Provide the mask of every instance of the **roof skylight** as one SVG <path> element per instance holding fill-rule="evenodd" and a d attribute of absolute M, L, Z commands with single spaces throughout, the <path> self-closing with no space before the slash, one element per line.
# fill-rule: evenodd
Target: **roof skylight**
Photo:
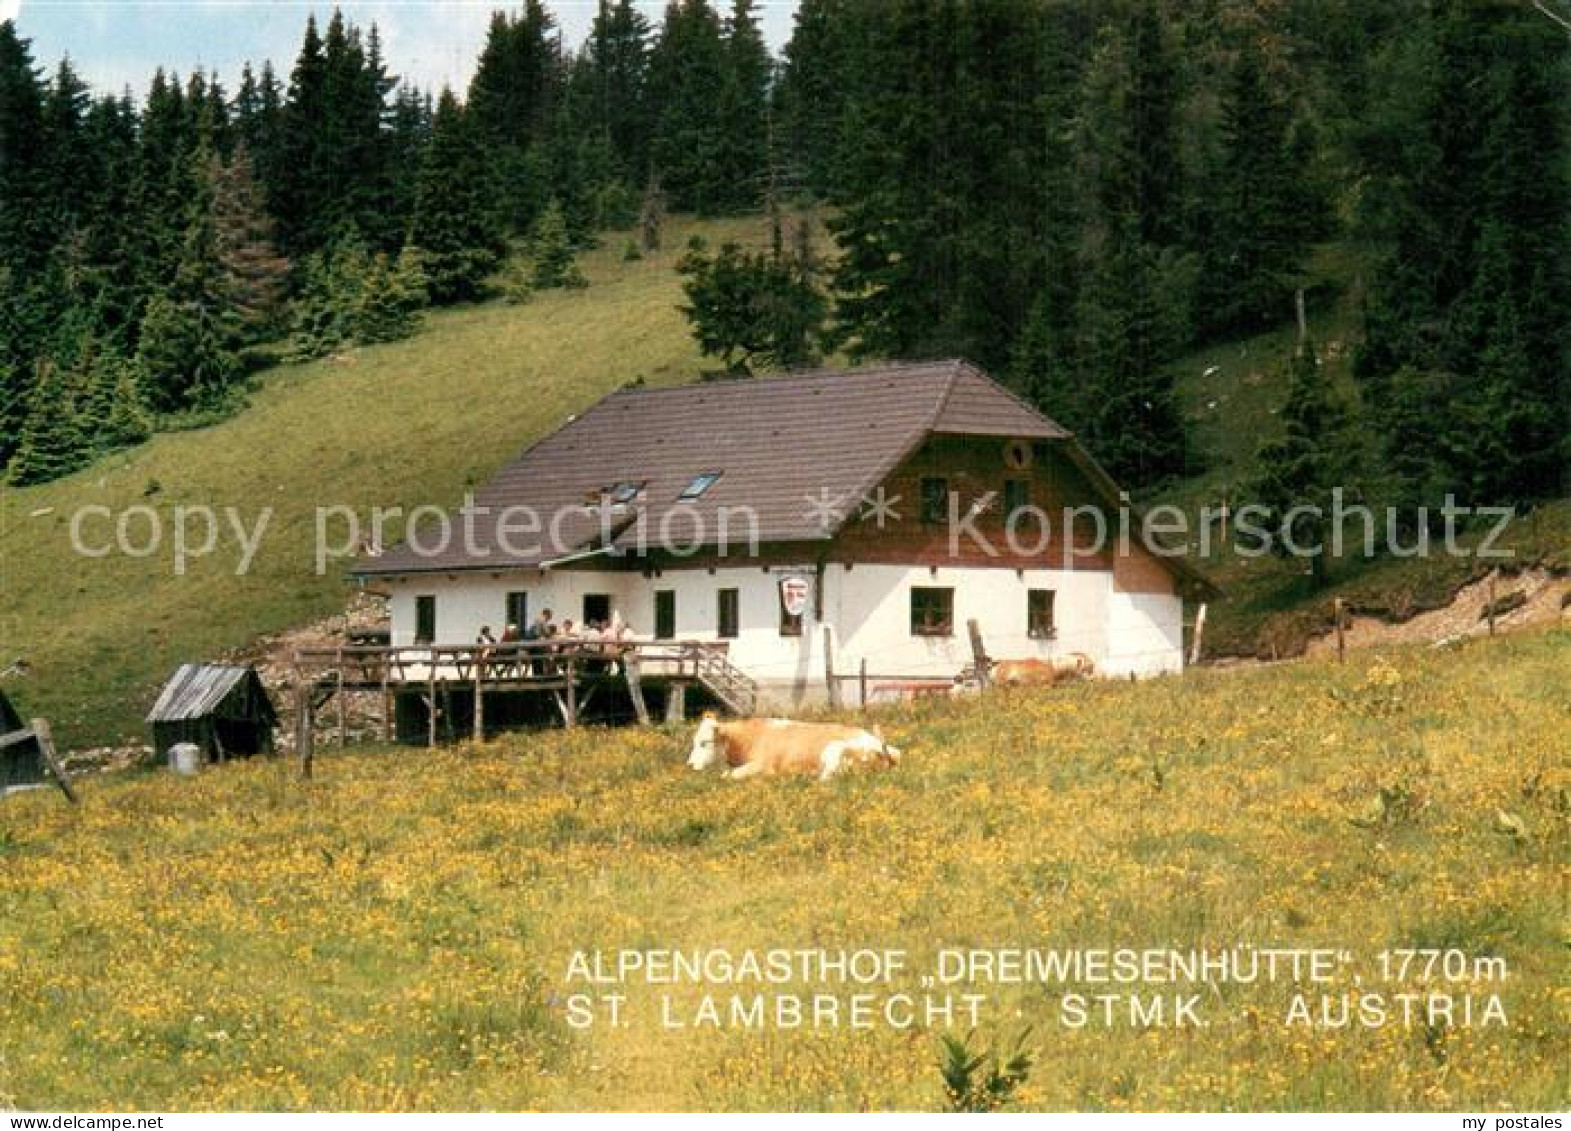
<path fill-rule="evenodd" d="M 703 472 L 695 477 L 681 493 L 678 497 L 678 501 L 693 501 L 703 496 L 724 473 L 720 471 Z"/>

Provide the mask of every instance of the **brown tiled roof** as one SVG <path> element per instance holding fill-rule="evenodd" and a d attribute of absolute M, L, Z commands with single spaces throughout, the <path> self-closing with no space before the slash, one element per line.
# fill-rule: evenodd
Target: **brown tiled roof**
<path fill-rule="evenodd" d="M 420 556 L 403 544 L 357 563 L 355 573 L 366 575 L 535 565 L 602 545 L 600 518 L 580 508 L 597 493 L 621 483 L 644 483 L 639 505 L 652 539 L 671 508 L 691 506 L 713 532 L 719 507 L 748 508 L 756 515 L 759 542 L 821 541 L 833 535 L 809 510 L 810 499 L 844 499 L 844 516 L 930 434 L 943 433 L 1065 440 L 1068 432 L 965 362 L 950 360 L 698 384 L 674 388 L 621 390 L 608 396 L 529 449 L 476 494 L 475 504 L 490 513 L 477 522 L 476 544 L 488 553 L 475 554 L 456 544 L 440 555 Z M 556 513 L 573 512 L 553 540 L 547 532 L 513 536 L 518 549 L 539 542 L 539 553 L 509 556 L 498 547 L 494 527 L 499 511 L 527 506 L 547 524 Z M 677 499 L 696 475 L 721 472 L 716 483 L 691 505 Z M 672 520 L 672 535 L 684 540 L 692 529 L 691 517 Z M 746 540 L 745 526 L 732 523 L 732 543 Z M 632 536 L 613 539 L 624 547 Z"/>

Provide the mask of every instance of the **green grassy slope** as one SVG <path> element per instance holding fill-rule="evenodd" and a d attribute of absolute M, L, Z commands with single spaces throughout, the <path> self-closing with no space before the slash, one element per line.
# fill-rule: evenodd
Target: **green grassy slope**
<path fill-rule="evenodd" d="M 345 595 L 340 566 L 316 576 L 313 553 L 316 506 L 454 505 L 516 452 L 610 390 L 639 377 L 653 384 L 692 380 L 702 365 L 677 304 L 682 296 L 674 266 L 694 225 L 673 219 L 661 254 L 623 263 L 624 238 L 613 236 L 582 262 L 592 286 L 580 292 L 542 292 L 526 305 L 493 304 L 433 314 L 420 334 L 406 342 L 355 351 L 351 360 L 279 368 L 265 373 L 250 408 L 227 422 L 201 431 L 165 435 L 56 483 L 26 489 L 0 488 L 0 666 L 22 656 L 34 666 L 32 676 L 7 684 L 27 712 L 49 715 L 67 745 L 136 734 L 158 686 L 178 662 L 204 657 L 341 608 Z M 149 558 L 84 559 L 71 552 L 69 519 L 80 506 L 153 506 L 167 526 L 177 505 L 237 506 L 253 530 L 264 505 L 276 509 L 248 576 L 235 577 L 240 550 L 233 532 L 222 535 L 218 552 L 175 577 L 170 549 Z M 703 225 L 708 238 L 763 238 L 761 219 Z M 110 527 L 100 518 L 85 527 L 97 539 L 107 539 Z M 138 542 L 146 535 L 145 519 L 131 527 Z"/>

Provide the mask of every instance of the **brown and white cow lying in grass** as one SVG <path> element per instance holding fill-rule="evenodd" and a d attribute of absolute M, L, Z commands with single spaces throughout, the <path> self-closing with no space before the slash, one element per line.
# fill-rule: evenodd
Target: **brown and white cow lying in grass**
<path fill-rule="evenodd" d="M 725 776 L 733 779 L 780 774 L 810 774 L 824 780 L 846 770 L 890 766 L 900 761 L 901 752 L 888 744 L 876 727 L 872 731 L 834 723 L 808 723 L 776 718 L 756 718 L 722 722 L 712 713 L 705 713 L 696 732 L 688 764 L 691 769 L 702 771 L 722 762 L 726 767 Z"/>
<path fill-rule="evenodd" d="M 1090 657 L 1083 653 L 1076 652 L 1045 659 L 1033 658 L 997 661 L 991 669 L 992 682 L 1000 686 L 1052 686 L 1059 683 L 1088 678 L 1094 671 L 1094 664 Z"/>

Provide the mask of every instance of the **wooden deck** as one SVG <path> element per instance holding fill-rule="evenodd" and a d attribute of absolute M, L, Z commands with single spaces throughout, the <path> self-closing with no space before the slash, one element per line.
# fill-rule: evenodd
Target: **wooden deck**
<path fill-rule="evenodd" d="M 383 741 L 393 741 L 394 701 L 399 695 L 418 694 L 425 707 L 427 745 L 437 745 L 439 705 L 460 694 L 471 698 L 473 710 L 470 736 L 481 741 L 486 735 L 485 703 L 489 694 L 532 692 L 553 698 L 564 726 L 576 726 L 589 699 L 608 684 L 624 686 L 640 724 L 651 722 L 643 689 L 652 684 L 665 688 L 668 715 L 684 709 L 687 689 L 699 685 L 737 714 L 751 713 L 756 701 L 755 683 L 728 661 L 726 642 L 669 640 L 615 641 L 557 639 L 480 645 L 430 646 L 349 645 L 298 649 L 293 656 L 297 748 L 309 774 L 317 713 L 330 702 L 336 702 L 338 742 L 347 743 L 346 693 L 380 693 L 383 703 Z"/>

